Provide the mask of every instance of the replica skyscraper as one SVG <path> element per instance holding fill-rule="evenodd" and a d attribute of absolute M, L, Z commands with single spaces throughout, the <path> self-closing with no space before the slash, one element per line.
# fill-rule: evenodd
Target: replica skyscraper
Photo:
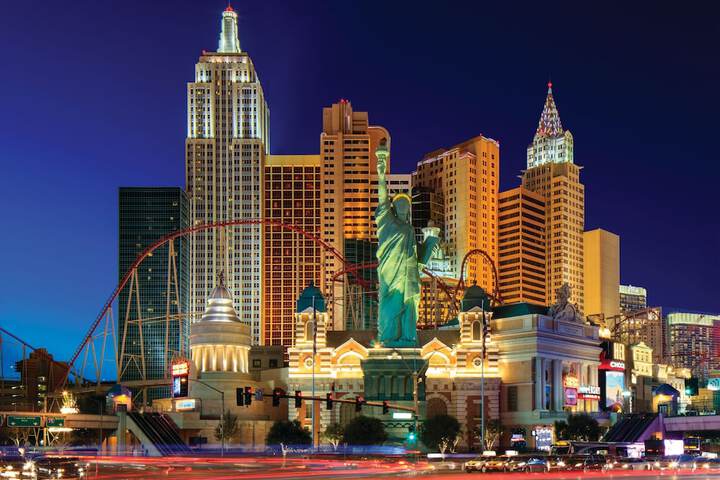
<path fill-rule="evenodd" d="M 269 147 L 269 111 L 260 82 L 251 59 L 240 47 L 236 12 L 229 5 L 223 13 L 217 52 L 203 51 L 195 68 L 195 81 L 188 84 L 186 158 L 186 187 L 189 198 L 192 225 L 240 219 L 261 218 L 264 163 Z M 261 317 L 262 233 L 260 225 L 244 225 L 194 233 L 190 241 L 191 267 L 190 310 L 198 316 L 205 310 L 205 302 L 214 286 L 218 275 L 223 271 L 242 321 L 250 324 L 253 343 L 259 343 Z"/>
<path fill-rule="evenodd" d="M 546 289 L 549 304 L 554 303 L 557 289 L 565 283 L 569 284 L 572 290 L 570 301 L 577 304 L 581 312 L 584 307 L 584 246 L 583 242 L 584 222 L 584 187 L 580 182 L 580 167 L 574 164 L 574 144 L 572 134 L 563 128 L 553 97 L 552 84 L 548 83 L 547 96 L 537 129 L 532 142 L 527 149 L 527 167 L 522 176 L 522 187 L 545 197 Z"/>

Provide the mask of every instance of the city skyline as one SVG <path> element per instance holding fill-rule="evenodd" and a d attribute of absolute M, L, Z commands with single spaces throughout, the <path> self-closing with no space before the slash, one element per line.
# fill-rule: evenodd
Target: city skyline
<path fill-rule="evenodd" d="M 603 102 L 621 93 L 624 87 L 637 88 L 637 78 L 613 79 L 602 90 L 590 72 L 576 73 L 556 60 L 543 71 L 518 80 L 495 71 L 479 81 L 484 88 L 470 90 L 464 80 L 458 80 L 461 92 L 446 92 L 445 101 L 455 101 L 456 116 L 446 122 L 433 121 L 414 128 L 401 125 L 417 118 L 413 109 L 395 99 L 420 101 L 427 84 L 391 48 L 405 43 L 399 36 L 390 35 L 390 55 L 359 60 L 367 70 L 382 64 L 381 75 L 358 74 L 358 79 L 331 78 L 300 102 L 296 92 L 303 87 L 303 69 L 287 73 L 288 83 L 278 85 L 278 66 L 271 66 L 273 49 L 262 44 L 275 39 L 269 26 L 270 6 L 238 5 L 240 42 L 256 63 L 273 116 L 270 153 L 316 153 L 322 107 L 347 96 L 358 110 L 367 111 L 377 123 L 386 126 L 393 138 L 393 173 L 410 172 L 425 152 L 452 145 L 480 133 L 500 141 L 502 160 L 500 191 L 514 187 L 525 162 L 524 150 L 531 141 L 543 103 L 547 76 L 552 75 L 556 100 L 563 119 L 578 141 L 577 162 L 584 167 L 583 183 L 588 186 L 586 229 L 601 226 L 621 236 L 621 282 L 647 286 L 651 304 L 681 304 L 689 309 L 719 311 L 720 305 L 702 286 L 708 285 L 714 269 L 711 246 L 720 233 L 712 221 L 707 230 L 689 228 L 699 219 L 712 217 L 710 192 L 697 187 L 687 188 L 682 181 L 703 183 L 709 175 L 676 170 L 669 163 L 670 153 L 657 155 L 657 146 L 647 145 L 643 155 L 633 157 L 647 130 L 634 131 L 633 119 L 640 116 L 652 126 L 651 108 L 611 108 Z M 6 238 L 0 243 L 6 271 L 0 307 L 7 316 L 0 321 L 11 329 L 20 319 L 44 331 L 27 335 L 31 344 L 45 344 L 62 359 L 74 347 L 113 286 L 117 273 L 117 187 L 135 185 L 183 185 L 183 160 L 184 90 L 200 49 L 213 49 L 218 39 L 217 14 L 224 4 L 190 4 L 173 9 L 170 18 L 178 24 L 164 29 L 165 34 L 196 20 L 195 33 L 176 48 L 178 59 L 170 55 L 172 67 L 167 73 L 160 65 L 142 65 L 148 91 L 136 92 L 143 82 L 124 84 L 118 93 L 87 84 L 82 99 L 70 102 L 80 111 L 64 110 L 63 98 L 42 98 L 52 93 L 30 82 L 23 90 L 9 78 L 2 81 L 6 89 L 34 99 L 43 109 L 42 123 L 28 127 L 5 124 L 4 132 L 18 132 L 3 141 L 2 157 L 8 160 L 10 180 L 4 204 L 17 200 L 22 187 L 11 180 L 25 175 L 29 164 L 35 168 L 37 192 L 18 209 L 9 209 L 8 222 L 19 239 Z M 56 301 L 39 302 L 40 312 L 29 316 L 25 312 L 24 290 L 39 279 L 58 288 L 46 295 L 72 298 L 55 311 L 48 308 L 61 305 Z M 143 27 L 143 21 L 158 20 L 171 5 L 148 7 L 132 42 L 142 40 L 152 46 L 162 36 Z M 684 147 L 689 155 L 702 143 L 661 137 L 664 147 L 676 154 Z M 130 136 L 128 146 L 99 147 L 118 127 Z M 356 5 L 354 14 L 367 16 L 386 26 L 399 13 L 391 7 L 381 18 Z M 661 182 L 673 180 L 672 205 L 678 215 L 668 216 Z M 86 118 L 101 99 L 114 101 L 115 108 L 94 112 L 102 120 L 92 125 Z M 73 129 L 64 124 L 49 125 L 58 109 L 75 119 L 81 128 Z M 138 128 L 133 110 L 143 99 L 152 106 Z M 658 94 L 650 89 L 644 92 L 635 91 L 637 103 L 660 101 Z M 428 108 L 429 118 L 443 118 L 454 109 L 435 105 Z M 674 120 L 673 128 L 701 131 L 705 124 Z M 87 133 L 76 138 L 98 137 L 81 145 L 64 143 L 77 130 Z M 73 6 L 63 13 L 65 19 L 80 20 L 85 13 Z M 10 63 L 33 74 L 35 67 L 12 55 Z M 678 240 L 700 244 L 694 251 L 677 251 Z M 35 14 L 44 23 L 55 13 L 50 5 Z M 497 57 L 503 45 L 486 44 L 482 52 Z M 695 272 L 698 278 L 662 279 L 669 271 L 680 275 Z M 93 66 L 103 65 L 118 75 L 109 59 L 93 58 Z M 432 76 L 453 67 L 451 54 L 442 70 L 422 69 Z M 86 28 L 58 42 L 82 41 Z M 108 49 L 117 54 L 123 48 L 117 38 L 111 38 Z M 13 258 L 16 250 L 33 254 L 30 262 Z M 288 57 L 293 48 L 283 36 L 275 47 L 288 49 Z M 41 343 L 38 339 L 49 330 L 57 340 Z M 628 178 L 602 171 L 622 167 Z M 404 72 L 396 61 L 410 70 L 403 76 L 392 77 L 386 72 Z M 408 76 L 419 84 L 403 92 Z M 286 5 L 287 22 L 299 12 Z M 597 128 L 608 117 L 614 117 L 616 124 Z M 288 123 L 311 123 L 292 132 Z M 703 252 L 701 233 L 707 241 L 706 258 L 697 255 Z M 655 183 L 651 197 L 641 183 Z M 33 131 L 44 132 L 44 137 L 31 142 Z M 708 158 L 698 171 L 713 170 Z M 79 73 L 68 67 L 66 82 Z M 358 52 L 358 45 L 342 43 L 342 47 Z M 118 5 L 119 19 L 131 12 Z M 22 112 L 17 98 L 9 110 Z M 477 107 L 489 105 L 477 121 Z M 60 195 L 55 204 L 48 204 L 50 194 Z M 55 48 L 51 46 L 37 54 L 42 58 Z M 682 209 L 692 203 L 709 209 Z M 145 136 L 156 127 L 162 135 Z M 691 234 L 672 238 L 684 228 Z M 46 267 L 49 273 L 40 278 L 37 272 Z M 102 155 L 114 161 L 103 165 Z M 684 256 L 688 265 L 675 264 Z M 709 139 L 705 155 L 712 155 Z M 48 246 L 48 231 L 55 231 Z M 136 55 L 127 51 L 126 62 Z M 334 10 L 322 15 L 342 15 Z M 599 108 L 597 120 L 591 108 Z M 671 116 L 670 106 L 662 110 Z M 712 97 L 705 104 L 710 109 Z"/>

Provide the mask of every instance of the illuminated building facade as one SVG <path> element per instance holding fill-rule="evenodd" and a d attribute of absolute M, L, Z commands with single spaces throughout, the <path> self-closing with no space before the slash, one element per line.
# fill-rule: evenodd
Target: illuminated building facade
<path fill-rule="evenodd" d="M 353 399 L 360 394 L 368 401 L 388 400 L 392 405 L 413 406 L 413 382 L 410 367 L 427 365 L 426 377 L 417 385 L 421 420 L 441 414 L 453 415 L 466 427 L 459 446 L 467 448 L 480 448 L 473 432 L 479 425 L 483 406 L 486 421 L 499 419 L 499 393 L 500 383 L 496 341 L 492 335 L 483 335 L 482 308 L 489 305 L 489 299 L 479 287 L 472 287 L 465 293 L 463 310 L 458 317 L 459 326 L 452 330 L 418 331 L 418 348 L 396 349 L 373 346 L 375 331 L 328 331 L 329 316 L 320 290 L 312 286 L 302 292 L 297 304 L 295 344 L 289 351 L 290 360 L 288 384 L 288 391 L 301 391 L 304 396 L 310 396 L 314 371 L 315 395 L 323 398 L 332 392 L 335 399 Z M 332 410 L 327 410 L 324 405 L 304 401 L 298 410 L 290 401 L 289 416 L 311 429 L 313 412 L 318 417 L 317 427 L 321 432 L 330 422 L 345 425 L 359 414 L 374 416 L 382 420 L 389 435 L 389 444 L 405 442 L 408 430 L 414 420 L 394 420 L 391 413 L 383 416 L 380 407 L 363 407 L 361 413 L 356 412 L 354 404 L 335 404 Z M 480 396 L 483 368 L 485 381 L 485 398 Z M 315 355 L 313 353 L 313 331 L 317 327 Z M 484 366 L 481 353 L 484 340 L 486 348 Z M 315 308 L 310 300 L 315 297 Z"/>
<path fill-rule="evenodd" d="M 667 341 L 667 327 L 663 317 L 661 307 L 652 307 L 641 310 L 635 310 L 631 313 L 624 313 L 608 320 L 607 325 L 611 330 L 613 339 L 628 345 L 643 343 L 647 345 L 652 349 L 654 362 L 661 364 L 670 362 Z"/>
<path fill-rule="evenodd" d="M 264 445 L 267 434 L 274 421 L 287 418 L 287 406 L 273 407 L 270 395 L 274 387 L 285 387 L 283 376 L 282 352 L 273 351 L 274 347 L 265 352 L 263 347 L 251 347 L 251 326 L 241 318 L 235 308 L 231 292 L 226 285 L 221 274 L 206 302 L 206 309 L 200 318 L 190 326 L 190 360 L 185 359 L 179 360 L 172 365 L 173 388 L 171 396 L 154 401 L 153 408 L 170 416 L 179 429 L 179 434 L 189 445 L 194 442 L 218 444 L 215 434 L 223 410 L 238 416 L 238 433 L 227 441 L 244 445 Z M 252 397 L 249 404 L 237 405 L 236 388 L 249 388 Z M 252 373 L 254 361 L 269 357 L 276 360 L 277 365 L 267 364 L 258 372 Z M 254 394 L 261 390 L 267 393 L 263 400 L 258 399 Z"/>
<path fill-rule="evenodd" d="M 262 268 L 263 274 L 262 293 L 263 304 L 262 315 L 262 345 L 292 346 L 294 308 L 297 295 L 311 282 L 319 283 L 323 278 L 323 264 L 320 244 L 296 232 L 278 227 L 264 226 Z M 266 159 L 264 174 L 264 218 L 278 220 L 297 227 L 312 235 L 319 237 L 321 228 L 321 206 L 320 155 L 268 155 Z"/>
<path fill-rule="evenodd" d="M 615 316 L 620 313 L 619 296 L 618 296 L 620 276 L 620 240 L 618 235 L 601 229 L 584 232 L 584 281 L 585 315 L 598 315 L 605 318 Z"/>
<path fill-rule="evenodd" d="M 424 238 L 423 229 L 428 226 L 430 222 L 442 232 L 445 228 L 444 217 L 445 211 L 444 198 L 441 192 L 435 190 L 429 187 L 416 187 L 412 189 L 412 222 L 415 229 L 418 243 L 422 242 Z"/>
<path fill-rule="evenodd" d="M 118 350 L 126 352 L 122 359 L 120 380 L 143 380 L 141 366 L 144 361 L 146 380 L 165 378 L 167 362 L 175 356 L 188 353 L 188 339 L 190 320 L 188 313 L 189 263 L 188 240 L 182 237 L 173 242 L 173 257 L 169 258 L 170 249 L 166 245 L 144 259 L 133 282 L 137 282 L 138 299 L 134 296 L 128 301 L 132 291 L 131 287 L 121 290 L 118 299 L 119 310 L 118 321 Z M 130 269 L 137 257 L 148 247 L 167 234 L 188 227 L 190 219 L 187 196 L 180 187 L 121 187 L 119 191 L 119 251 L 118 278 L 122 279 Z M 154 390 L 149 391 L 150 398 L 163 394 Z M 144 329 L 140 335 L 140 318 Z M 141 338 L 145 346 L 141 350 Z"/>
<path fill-rule="evenodd" d="M 374 219 L 374 212 L 377 206 L 377 159 L 374 153 L 381 140 L 385 139 L 389 150 L 392 143 L 388 131 L 383 127 L 370 125 L 367 112 L 354 111 L 350 102 L 344 99 L 323 110 L 323 128 L 320 138 L 322 196 L 322 239 L 331 245 L 345 258 L 346 240 L 376 242 Z M 347 303 L 358 296 L 353 293 L 347 282 L 332 282 L 332 274 L 343 269 L 342 262 L 328 252 L 324 252 L 323 267 L 325 276 L 321 286 L 324 292 L 333 296 L 331 311 L 332 329 L 341 331 L 348 322 Z"/>
<path fill-rule="evenodd" d="M 495 308 L 491 324 L 492 339 L 498 346 L 498 364 L 502 382 L 501 403 L 500 407 L 502 424 L 506 432 L 522 428 L 526 431 L 525 439 L 531 448 L 544 449 L 551 447 L 552 434 L 548 440 L 548 432 L 552 432 L 554 421 L 561 417 L 567 412 L 597 412 L 600 397 L 598 371 L 600 361 L 599 328 L 565 317 L 551 317 L 547 308 L 527 303 L 505 304 Z"/>
<path fill-rule="evenodd" d="M 417 164 L 417 168 L 413 175 L 413 188 L 417 191 L 429 190 L 436 193 L 435 201 L 443 200 L 443 227 L 440 239 L 445 245 L 447 258 L 455 278 L 459 278 L 461 265 L 465 255 L 475 249 L 481 249 L 492 259 L 493 263 L 497 263 L 497 204 L 499 165 L 499 142 L 482 136 L 477 136 L 453 147 L 430 152 Z M 480 255 L 473 255 L 466 265 L 465 278 L 469 283 L 473 281 L 488 291 L 494 291 L 492 268 Z"/>
<path fill-rule="evenodd" d="M 718 343 L 717 327 L 720 320 L 720 316 L 716 315 L 676 311 L 665 314 L 668 331 L 668 342 L 670 361 L 676 367 L 689 368 L 693 374 L 702 378 L 708 378 L 710 371 L 720 369 L 720 360 L 716 355 Z"/>
<path fill-rule="evenodd" d="M 269 111 L 257 73 L 249 55 L 241 50 L 237 32 L 237 15 L 229 5 L 222 15 L 222 28 L 217 52 L 202 52 L 195 69 L 195 81 L 187 85 L 186 190 L 189 196 L 192 225 L 230 220 L 260 218 L 263 213 L 262 195 L 265 157 L 268 152 Z M 242 320 L 250 324 L 253 343 L 259 343 L 261 336 L 262 266 L 262 227 L 258 225 L 246 225 L 194 233 L 190 239 L 191 270 L 190 307 L 197 314 L 204 312 L 205 302 L 219 273 L 224 271 Z"/>
<path fill-rule="evenodd" d="M 619 285 L 619 298 L 620 310 L 624 313 L 628 313 L 647 308 L 647 292 L 646 288 L 629 285 Z"/>
<path fill-rule="evenodd" d="M 584 252 L 583 243 L 584 221 L 584 187 L 580 182 L 580 167 L 574 164 L 573 138 L 569 130 L 564 130 L 554 101 L 551 84 L 549 84 L 547 96 L 539 124 L 533 139 L 527 150 L 527 167 L 522 176 L 522 186 L 544 197 L 546 204 L 546 268 L 548 303 L 553 303 L 555 292 L 565 283 L 570 284 L 572 291 L 571 301 L 577 304 L 581 312 L 584 311 Z"/>
<path fill-rule="evenodd" d="M 546 276 L 545 201 L 543 197 L 522 187 L 499 193 L 498 200 L 498 264 L 499 288 L 504 303 L 513 303 L 526 302 L 544 306 L 547 305 Z"/>

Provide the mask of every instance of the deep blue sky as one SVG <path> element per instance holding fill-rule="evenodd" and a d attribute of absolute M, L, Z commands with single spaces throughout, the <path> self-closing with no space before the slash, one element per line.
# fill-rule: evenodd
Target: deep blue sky
<path fill-rule="evenodd" d="M 240 42 L 255 62 L 270 106 L 273 153 L 317 153 L 322 106 L 347 97 L 357 110 L 369 110 L 371 122 L 388 127 L 393 138 L 393 171 L 409 172 L 423 153 L 482 133 L 500 141 L 502 188 L 515 186 L 544 101 L 547 79 L 551 77 L 562 122 L 575 136 L 576 162 L 585 168 L 587 228 L 602 227 L 621 235 L 622 281 L 648 287 L 651 303 L 720 313 L 718 282 L 720 234 L 717 199 L 720 158 L 718 146 L 720 101 L 719 8 L 717 2 L 615 2 L 452 2 L 243 0 L 234 4 L 240 15 Z M 117 280 L 117 187 L 123 185 L 183 185 L 186 89 L 201 49 L 216 49 L 222 1 L 38 1 L 3 3 L 0 32 L 3 54 L 0 81 L 0 205 L 4 227 L 0 240 L 0 324 L 64 357 L 73 350 Z"/>

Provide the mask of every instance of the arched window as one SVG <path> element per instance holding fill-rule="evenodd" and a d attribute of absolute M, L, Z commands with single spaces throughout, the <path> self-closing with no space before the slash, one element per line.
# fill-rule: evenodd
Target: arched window
<path fill-rule="evenodd" d="M 305 325 L 305 341 L 313 341 L 314 330 L 315 328 L 315 323 L 311 320 L 312 321 L 308 321 Z"/>
<path fill-rule="evenodd" d="M 426 414 L 427 418 L 431 418 L 438 415 L 447 415 L 447 406 L 446 402 L 439 398 L 435 397 L 428 400 L 426 408 Z"/>
<path fill-rule="evenodd" d="M 481 321 L 477 320 L 472 323 L 472 341 L 481 341 L 482 339 L 482 326 Z"/>

